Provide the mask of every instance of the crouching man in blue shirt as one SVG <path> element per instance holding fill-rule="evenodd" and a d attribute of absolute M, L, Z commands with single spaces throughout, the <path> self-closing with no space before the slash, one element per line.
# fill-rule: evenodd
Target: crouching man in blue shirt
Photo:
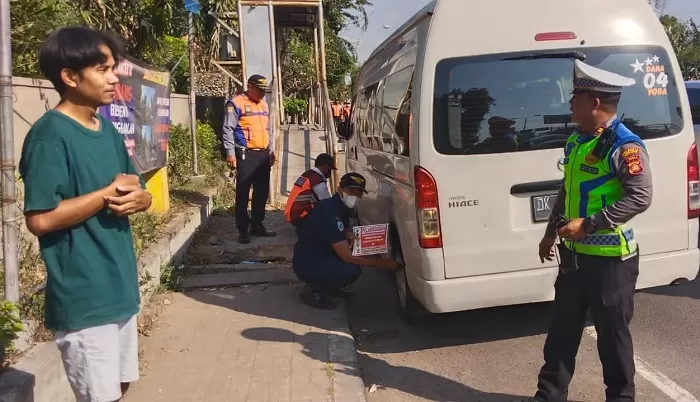
<path fill-rule="evenodd" d="M 333 197 L 321 201 L 298 227 L 298 239 L 295 245 L 292 266 L 297 277 L 306 284 L 301 296 L 304 302 L 313 307 L 323 309 L 335 309 L 336 303 L 328 297 L 351 297 L 353 293 L 343 289 L 357 280 L 361 273 L 361 266 L 372 266 L 392 270 L 398 268 L 395 261 L 378 258 L 353 256 L 351 251 L 352 241 L 352 231 L 349 227 L 349 211 L 354 208 L 363 195 L 367 193 L 365 189 L 366 181 L 362 175 L 355 173 L 348 173 L 341 178 L 338 191 Z"/>

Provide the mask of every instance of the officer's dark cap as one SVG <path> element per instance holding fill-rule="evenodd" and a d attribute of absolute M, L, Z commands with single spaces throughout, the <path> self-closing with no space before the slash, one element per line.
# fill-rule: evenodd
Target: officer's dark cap
<path fill-rule="evenodd" d="M 265 90 L 267 89 L 268 85 L 267 79 L 263 76 L 258 74 L 253 74 L 248 80 L 248 84 L 264 91 Z"/>
<path fill-rule="evenodd" d="M 335 167 L 335 162 L 332 156 L 326 153 L 321 153 L 316 157 L 315 162 L 315 166 L 330 165 L 332 165 L 331 166 L 333 170 L 337 170 L 336 165 Z"/>
<path fill-rule="evenodd" d="M 361 175 L 355 172 L 351 172 L 346 174 L 341 177 L 340 182 L 340 188 L 351 188 L 358 189 L 362 190 L 367 195 L 367 191 L 365 190 L 366 182 L 365 178 Z"/>

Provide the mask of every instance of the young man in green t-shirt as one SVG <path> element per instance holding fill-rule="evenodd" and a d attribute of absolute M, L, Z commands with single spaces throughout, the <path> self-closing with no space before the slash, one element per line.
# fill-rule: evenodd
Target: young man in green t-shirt
<path fill-rule="evenodd" d="M 143 181 L 133 166 L 122 138 L 111 123 L 97 113 L 98 107 L 112 103 L 118 81 L 114 68 L 124 55 L 120 43 L 108 34 L 85 28 L 66 28 L 57 31 L 48 38 L 40 50 L 39 61 L 41 71 L 52 83 L 62 98 L 60 103 L 41 117 L 32 127 L 24 141 L 19 168 L 25 187 L 25 216 L 28 229 L 38 237 L 48 274 L 46 292 L 45 322 L 48 329 L 54 331 L 69 381 L 78 401 L 118 401 L 130 383 L 139 378 L 136 316 L 140 302 L 135 255 L 128 215 L 145 210 L 151 205 L 151 195 L 144 190 Z"/>

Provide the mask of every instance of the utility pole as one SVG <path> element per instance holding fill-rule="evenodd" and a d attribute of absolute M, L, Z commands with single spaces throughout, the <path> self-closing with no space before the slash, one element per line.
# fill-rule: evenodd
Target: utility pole
<path fill-rule="evenodd" d="M 2 206 L 2 231 L 5 298 L 10 302 L 19 302 L 19 280 L 18 276 L 19 264 L 18 254 L 19 246 L 19 218 L 17 210 L 14 147 L 13 112 L 12 69 L 11 36 L 10 0 L 0 0 L 0 125 L 1 153 L 0 167 L 2 194 L 1 198 Z"/>
<path fill-rule="evenodd" d="M 184 6 L 188 12 L 188 41 L 189 67 L 189 72 L 190 90 L 189 95 L 190 117 L 190 128 L 192 136 L 192 167 L 194 177 L 198 175 L 197 138 L 197 133 L 196 128 L 197 124 L 196 117 L 196 94 L 195 90 L 196 86 L 195 67 L 194 59 L 195 55 L 194 48 L 195 31 L 194 24 L 194 14 L 199 14 L 200 8 L 199 0 L 185 0 Z"/>

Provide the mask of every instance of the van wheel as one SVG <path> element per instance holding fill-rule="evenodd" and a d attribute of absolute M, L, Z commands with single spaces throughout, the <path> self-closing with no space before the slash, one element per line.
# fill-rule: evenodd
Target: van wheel
<path fill-rule="evenodd" d="M 430 314 L 425 308 L 413 295 L 408 284 L 402 252 L 399 246 L 394 253 L 394 258 L 400 267 L 395 272 L 397 297 L 399 313 L 400 317 L 407 323 L 411 325 L 417 324 Z"/>

